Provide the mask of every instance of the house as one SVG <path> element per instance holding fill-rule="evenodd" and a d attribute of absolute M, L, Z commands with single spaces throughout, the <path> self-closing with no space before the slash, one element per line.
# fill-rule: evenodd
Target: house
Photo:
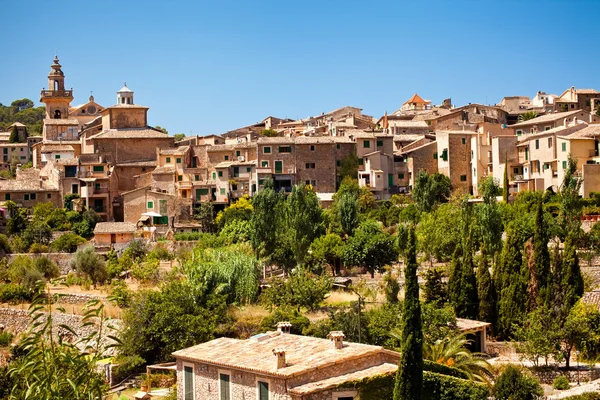
<path fill-rule="evenodd" d="M 62 207 L 62 201 L 59 188 L 40 170 L 34 168 L 22 169 L 18 168 L 16 172 L 16 178 L 0 180 L 0 201 L 4 201 L 11 200 L 21 207 L 32 208 L 39 202 L 50 202 L 56 207 Z"/>
<path fill-rule="evenodd" d="M 134 235 L 137 229 L 135 224 L 127 222 L 98 222 L 95 227 L 94 232 L 94 237 L 93 239 L 96 245 L 125 245 L 129 243 L 134 239 Z"/>
<path fill-rule="evenodd" d="M 519 136 L 537 133 L 560 127 L 565 127 L 576 124 L 586 123 L 586 124 L 598 122 L 600 118 L 585 111 L 581 110 L 574 110 L 572 111 L 552 113 L 544 115 L 508 126 L 508 128 L 513 129 L 516 136 Z"/>
<path fill-rule="evenodd" d="M 564 178 L 564 173 L 568 166 L 568 158 L 570 154 L 577 161 L 577 173 L 582 179 L 582 185 L 579 194 L 585 197 L 589 197 L 591 192 L 600 192 L 600 158 L 599 154 L 600 146 L 600 124 L 591 124 L 591 125 L 583 127 L 569 134 L 557 134 L 556 139 L 557 143 L 556 150 L 557 184 L 560 184 Z"/>
<path fill-rule="evenodd" d="M 373 376 L 396 373 L 400 354 L 380 347 L 343 341 L 344 335 L 338 331 L 329 333 L 329 340 L 292 334 L 288 333 L 291 323 L 279 322 L 278 330 L 256 335 L 246 340 L 241 340 L 223 337 L 173 353 L 177 368 L 177 399 L 182 400 L 250 400 L 277 399 L 281 400 L 324 399 L 350 400 L 358 398 L 355 390 L 340 387 L 343 383 Z"/>
<path fill-rule="evenodd" d="M 421 111 L 429 109 L 431 106 L 431 101 L 425 100 L 416 93 L 402 105 L 401 111 Z"/>
<path fill-rule="evenodd" d="M 600 92 L 594 89 L 576 89 L 575 87 L 571 87 L 563 92 L 561 95 L 554 99 L 554 111 L 565 111 L 582 110 L 594 114 L 600 106 Z"/>

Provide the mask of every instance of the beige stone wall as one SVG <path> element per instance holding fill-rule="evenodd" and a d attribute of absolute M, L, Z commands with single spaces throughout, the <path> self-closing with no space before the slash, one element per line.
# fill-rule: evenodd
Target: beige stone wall
<path fill-rule="evenodd" d="M 279 150 L 280 145 L 276 144 L 260 144 L 258 152 L 258 168 L 265 169 L 263 166 L 263 161 L 267 161 L 269 166 L 265 168 L 269 168 L 274 175 L 275 171 L 275 161 L 282 161 L 282 174 L 293 174 L 296 170 L 296 152 L 294 144 L 284 144 L 280 146 L 291 146 L 292 150 L 291 153 L 280 153 Z M 264 153 L 264 147 L 270 147 L 272 153 Z"/>
<path fill-rule="evenodd" d="M 171 137 L 164 137 L 166 138 L 132 139 L 127 138 L 95 140 L 95 151 L 98 153 L 107 153 L 112 155 L 112 158 L 116 164 L 131 162 L 156 160 L 156 148 L 166 148 L 174 146 L 174 139 Z"/>
<path fill-rule="evenodd" d="M 409 185 L 414 188 L 414 180 L 421 169 L 431 174 L 439 172 L 438 165 L 438 160 L 434 158 L 434 154 L 438 153 L 438 159 L 441 155 L 438 151 L 439 144 L 435 142 L 432 142 L 418 149 L 411 151 L 408 158 L 407 164 Z"/>
<path fill-rule="evenodd" d="M 137 223 L 142 213 L 146 212 L 147 209 L 146 196 L 147 189 L 141 189 L 133 192 L 128 193 L 123 196 L 125 205 L 124 210 L 124 221 L 126 222 Z"/>
<path fill-rule="evenodd" d="M 436 132 L 438 146 L 437 150 L 438 156 L 438 171 L 449 177 L 454 190 L 460 190 L 468 193 L 472 185 L 471 156 L 471 135 L 468 131 L 464 134 L 443 132 Z M 441 157 L 444 149 L 448 149 L 448 161 L 444 161 Z"/>
<path fill-rule="evenodd" d="M 584 197 L 589 197 L 591 192 L 600 192 L 600 164 L 582 164 L 582 172 L 583 182 L 582 193 Z"/>
<path fill-rule="evenodd" d="M 42 202 L 50 202 L 56 207 L 61 208 L 63 205 L 61 196 L 59 191 L 45 191 L 33 192 L 23 191 L 25 192 L 6 191 L 2 190 L 0 193 L 0 201 L 6 200 L 6 195 L 9 194 L 11 200 L 23 207 L 29 208 L 33 208 L 37 203 Z M 36 194 L 36 199 L 32 200 L 24 200 L 25 193 L 31 196 L 31 192 Z"/>
<path fill-rule="evenodd" d="M 121 243 L 127 243 L 131 242 L 134 238 L 133 233 L 118 233 L 114 235 L 115 239 L 113 242 L 111 238 L 113 236 L 109 233 L 104 233 L 100 234 L 95 234 L 94 237 L 96 244 L 104 245 L 108 245 L 112 243 L 120 244 Z"/>
<path fill-rule="evenodd" d="M 336 165 L 335 148 L 335 144 L 331 143 L 325 144 L 295 144 L 296 156 L 296 167 L 297 181 L 300 183 L 310 183 L 315 182 L 314 190 L 319 192 L 328 193 L 336 192 Z M 314 163 L 314 168 L 311 167 Z"/>
<path fill-rule="evenodd" d="M 147 127 L 147 109 L 141 108 L 138 109 L 134 108 L 111 108 L 103 112 L 102 122 L 105 129 L 140 128 Z"/>

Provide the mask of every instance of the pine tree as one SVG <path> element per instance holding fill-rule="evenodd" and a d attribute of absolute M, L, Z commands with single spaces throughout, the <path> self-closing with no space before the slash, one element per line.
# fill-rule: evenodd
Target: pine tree
<path fill-rule="evenodd" d="M 508 161 L 508 157 L 506 153 L 505 156 L 505 165 L 503 181 L 503 201 L 508 204 L 509 194 L 509 188 L 508 167 L 509 169 Z"/>
<path fill-rule="evenodd" d="M 536 222 L 534 227 L 533 248 L 533 258 L 532 281 L 534 281 L 537 288 L 538 296 L 538 305 L 545 304 L 549 304 L 550 298 L 549 279 L 550 281 L 550 255 L 548 249 L 548 237 L 541 197 L 537 205 L 536 216 Z"/>
<path fill-rule="evenodd" d="M 495 274 L 495 283 L 499 296 L 498 303 L 498 333 L 505 338 L 509 337 L 512 331 L 512 325 L 519 322 L 524 314 L 526 303 L 527 280 L 522 277 L 523 262 L 521 246 L 515 226 L 511 223 L 508 228 L 506 244 L 503 248 L 498 274 Z"/>
<path fill-rule="evenodd" d="M 409 232 L 409 247 L 406 258 L 405 277 L 405 298 L 403 303 L 402 322 L 402 349 L 396 377 L 393 400 L 421 400 L 422 396 L 423 376 L 423 339 L 418 279 L 417 277 L 416 246 L 415 231 L 412 227 Z"/>
<path fill-rule="evenodd" d="M 489 270 L 487 255 L 485 250 L 482 246 L 477 272 L 477 284 L 479 303 L 479 310 L 478 319 L 482 321 L 489 322 L 495 326 L 496 320 L 495 322 L 496 309 L 494 288 Z"/>

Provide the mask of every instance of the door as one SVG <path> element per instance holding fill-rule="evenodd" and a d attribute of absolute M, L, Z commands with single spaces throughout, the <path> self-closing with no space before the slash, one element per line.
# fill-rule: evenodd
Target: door
<path fill-rule="evenodd" d="M 184 366 L 184 400 L 194 400 L 194 393 L 193 382 L 194 376 L 193 371 L 193 367 L 189 366 Z"/>
<path fill-rule="evenodd" d="M 269 400 L 269 385 L 267 382 L 259 381 L 258 384 L 259 397 L 258 400 Z"/>
<path fill-rule="evenodd" d="M 282 161 L 275 161 L 275 173 L 281 174 L 282 172 Z"/>
<path fill-rule="evenodd" d="M 77 184 L 72 184 L 72 192 L 70 193 L 77 194 L 79 193 L 79 185 Z"/>
<path fill-rule="evenodd" d="M 388 187 L 391 188 L 394 186 L 394 181 L 393 176 L 394 178 L 393 174 L 388 174 Z"/>

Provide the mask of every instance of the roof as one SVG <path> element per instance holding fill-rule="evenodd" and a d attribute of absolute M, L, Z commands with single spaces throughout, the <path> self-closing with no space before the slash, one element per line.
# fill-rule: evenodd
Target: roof
<path fill-rule="evenodd" d="M 25 127 L 27 126 L 19 122 L 14 122 L 13 124 L 9 125 L 9 128 L 14 126 L 21 127 Z"/>
<path fill-rule="evenodd" d="M 165 155 L 176 155 L 184 153 L 188 151 L 190 147 L 190 146 L 185 145 L 187 146 L 180 146 L 176 148 L 174 148 L 160 149 L 160 154 Z"/>
<path fill-rule="evenodd" d="M 44 119 L 43 121 L 44 125 L 79 125 L 79 124 L 78 120 L 74 119 Z"/>
<path fill-rule="evenodd" d="M 99 133 L 94 135 L 89 138 L 90 140 L 109 139 L 115 139 L 119 138 L 124 139 L 169 139 L 173 140 L 174 139 L 167 134 L 157 130 L 146 127 L 147 128 L 138 128 L 116 129 L 111 129 L 105 130 Z"/>
<path fill-rule="evenodd" d="M 425 121 L 413 120 L 392 119 L 394 120 L 389 120 L 389 122 L 390 126 L 404 128 L 402 127 L 409 128 L 428 128 L 429 126 Z"/>
<path fill-rule="evenodd" d="M 149 167 L 156 166 L 156 161 L 154 160 L 142 160 L 138 161 L 133 161 L 121 162 L 117 163 L 117 166 L 122 167 Z"/>
<path fill-rule="evenodd" d="M 125 109 L 129 108 L 130 109 L 149 109 L 149 107 L 141 105 L 133 104 L 118 104 L 108 107 L 101 111 L 105 111 L 111 109 L 118 109 L 120 108 Z"/>
<path fill-rule="evenodd" d="M 16 179 L 12 179 L 0 180 L 0 191 L 5 192 L 35 192 L 58 191 L 58 189 L 52 185 L 46 180 L 40 180 L 40 169 L 29 168 L 18 170 Z"/>
<path fill-rule="evenodd" d="M 460 318 L 456 318 L 456 324 L 459 330 L 462 332 L 474 331 L 481 330 L 491 325 L 490 323 L 481 321 L 466 319 Z"/>
<path fill-rule="evenodd" d="M 94 234 L 111 233 L 134 233 L 136 230 L 136 224 L 128 222 L 98 222 L 94 230 Z"/>
<path fill-rule="evenodd" d="M 546 114 L 532 119 L 508 126 L 510 128 L 526 126 L 547 122 L 553 122 L 579 113 L 583 110 L 573 110 L 575 111 L 562 112 Z"/>
<path fill-rule="evenodd" d="M 174 166 L 166 165 L 168 166 L 164 166 L 156 167 L 152 172 L 152 174 L 172 174 L 176 172 L 176 170 L 175 166 Z"/>
<path fill-rule="evenodd" d="M 344 348 L 336 349 L 330 340 L 278 332 L 268 332 L 245 340 L 234 339 L 223 337 L 172 353 L 177 358 L 187 360 L 204 362 L 209 364 L 261 373 L 281 377 L 289 377 L 312 371 L 318 368 L 338 363 L 351 361 L 363 357 L 380 353 L 397 354 L 382 347 L 348 342 L 344 342 Z M 286 367 L 277 369 L 272 350 L 276 348 L 286 350 Z"/>
<path fill-rule="evenodd" d="M 346 382 L 360 380 L 369 377 L 391 374 L 397 372 L 398 365 L 388 363 L 384 363 L 379 365 L 353 372 L 337 376 L 331 377 L 318 381 L 308 383 L 288 389 L 289 394 L 300 395 L 305 395 L 337 387 L 341 384 Z"/>
<path fill-rule="evenodd" d="M 393 137 L 393 141 L 396 142 L 411 142 L 411 143 L 422 138 L 427 137 L 423 134 L 395 134 Z"/>
<path fill-rule="evenodd" d="M 600 136 L 600 124 L 591 124 L 586 127 L 570 135 L 566 136 L 566 138 L 571 139 L 593 139 Z"/>
<path fill-rule="evenodd" d="M 262 137 L 258 139 L 258 143 L 261 144 L 293 144 L 294 142 L 294 138 L 282 137 Z"/>
<path fill-rule="evenodd" d="M 42 152 L 74 152 L 74 150 L 73 146 L 69 145 L 55 144 L 43 144 L 42 147 Z"/>
<path fill-rule="evenodd" d="M 403 104 L 403 105 L 408 104 L 429 104 L 423 99 L 422 99 L 416 92 L 411 98 L 404 103 Z"/>
<path fill-rule="evenodd" d="M 354 142 L 347 137 L 343 136 L 300 136 L 295 138 L 295 144 L 321 144 L 342 143 L 352 143 Z"/>
<path fill-rule="evenodd" d="M 124 86 L 116 93 L 121 93 L 125 92 L 129 93 L 133 93 L 133 91 L 129 89 L 126 85 L 125 83 Z"/>

